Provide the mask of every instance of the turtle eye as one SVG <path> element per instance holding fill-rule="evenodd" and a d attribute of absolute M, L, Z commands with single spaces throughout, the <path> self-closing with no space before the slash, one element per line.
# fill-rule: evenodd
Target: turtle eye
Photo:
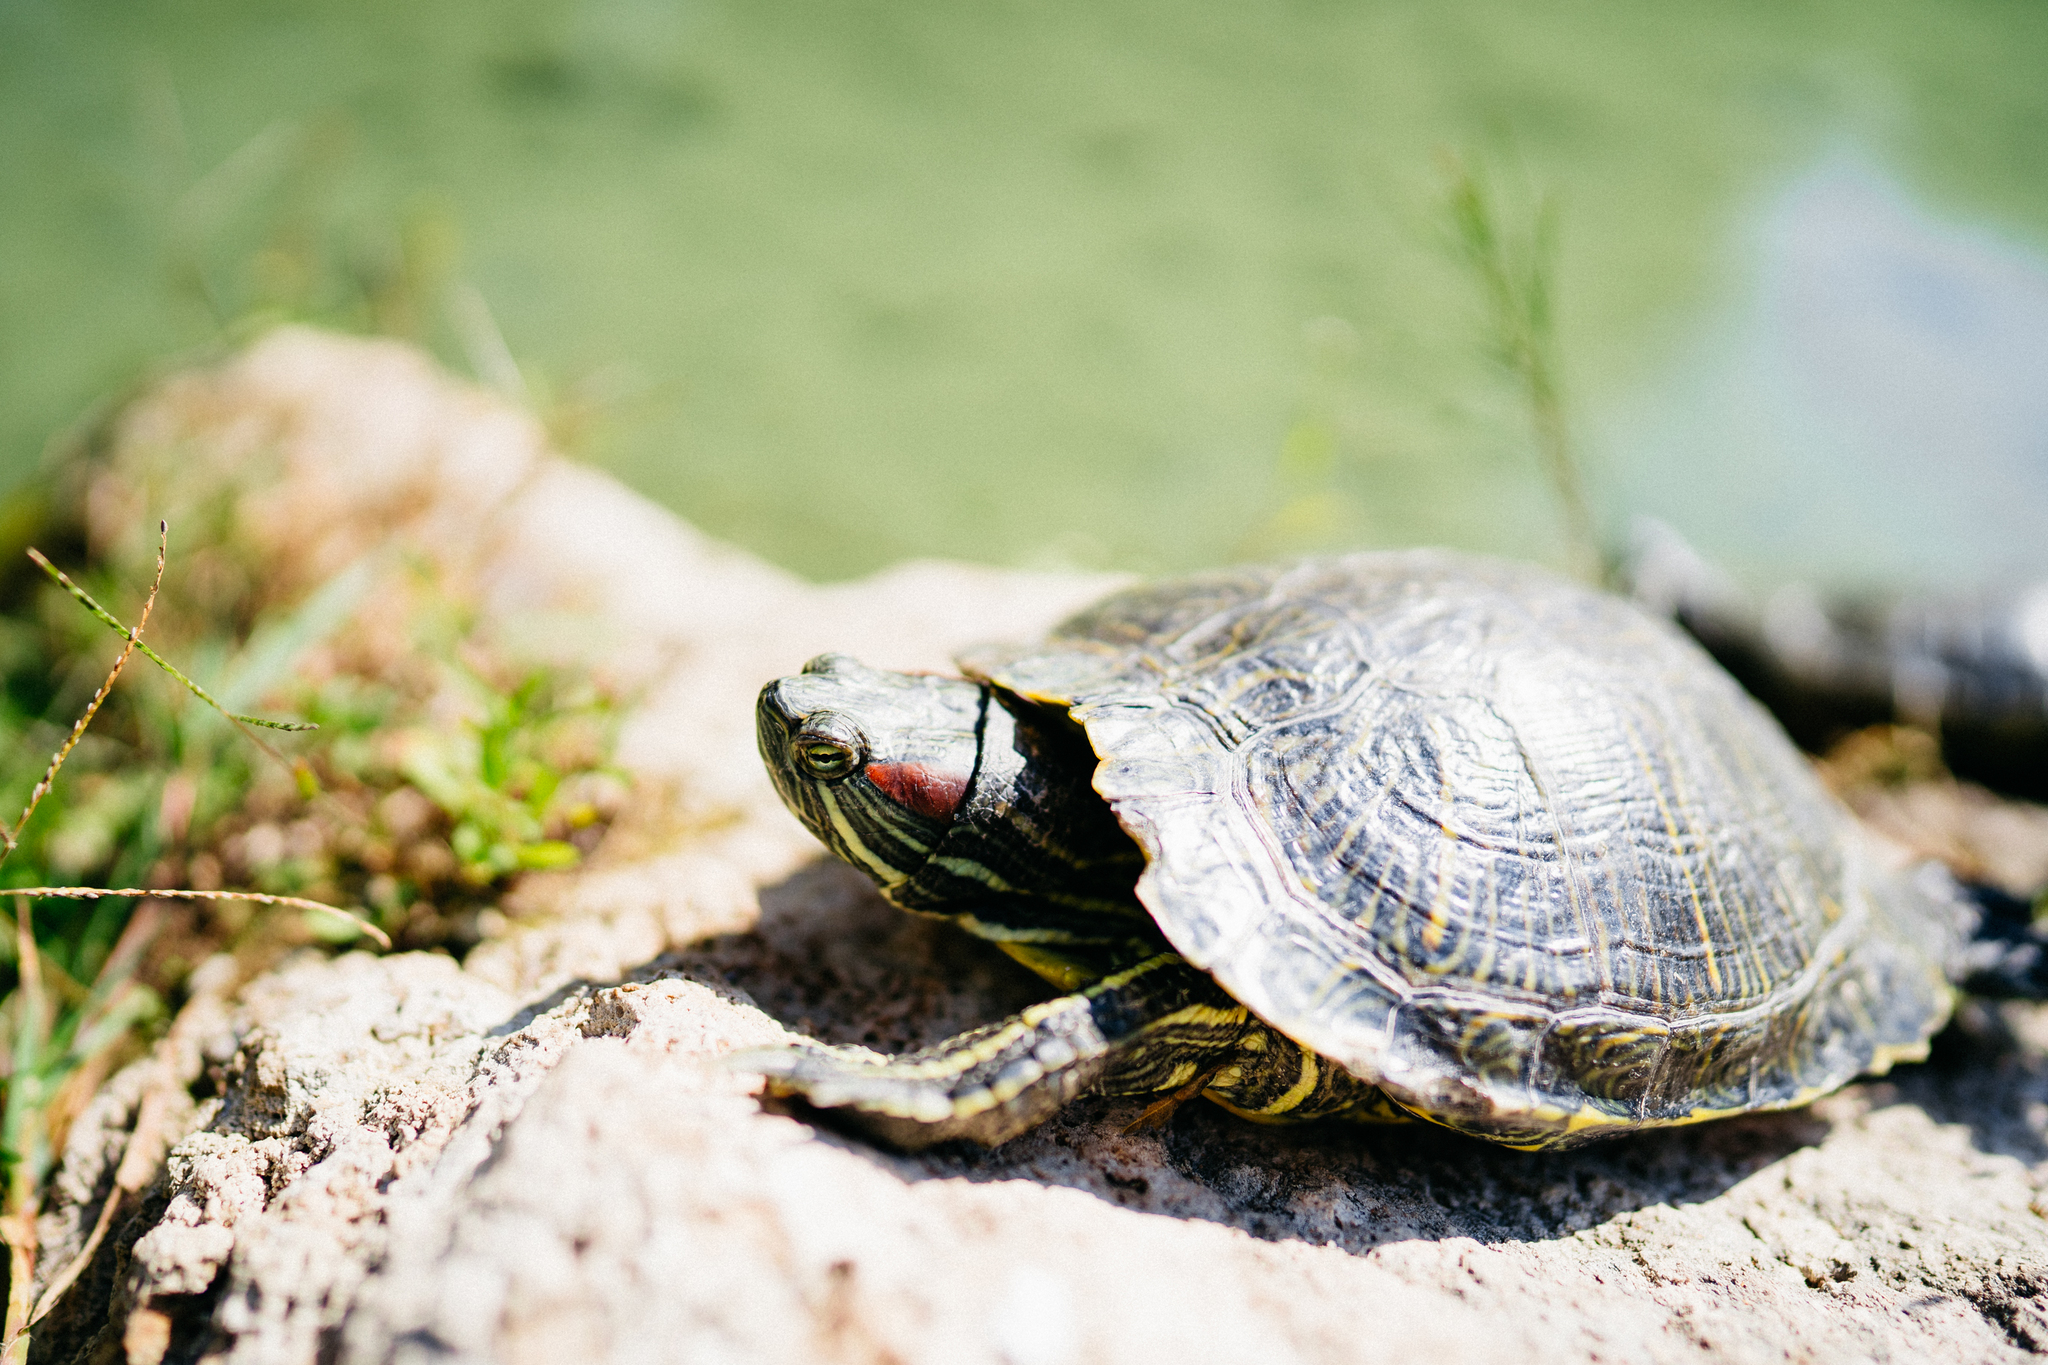
<path fill-rule="evenodd" d="M 812 738 L 800 741 L 797 748 L 799 760 L 804 768 L 814 777 L 829 780 L 843 776 L 852 770 L 856 756 L 850 748 L 835 740 Z"/>
<path fill-rule="evenodd" d="M 812 777 L 828 781 L 847 776 L 861 764 L 863 753 L 861 737 L 848 722 L 837 716 L 826 714 L 813 716 L 793 740 L 794 756 L 798 765 Z"/>

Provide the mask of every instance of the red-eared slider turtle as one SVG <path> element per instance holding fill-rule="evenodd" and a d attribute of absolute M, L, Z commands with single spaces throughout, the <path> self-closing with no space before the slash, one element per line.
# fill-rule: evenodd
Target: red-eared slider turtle
<path fill-rule="evenodd" d="M 1627 604 L 1528 566 L 1437 552 L 1408 551 L 1204 574 L 1125 590 L 1062 624 L 1043 644 L 971 656 L 964 679 L 881 672 L 830 654 L 760 693 L 759 745 L 781 796 L 814 833 L 906 910 L 942 917 L 991 940 L 1069 994 L 903 1058 L 817 1045 L 747 1057 L 772 1085 L 907 1147 L 960 1136 L 993 1144 L 1034 1125 L 1081 1093 L 1157 1096 L 1156 1112 L 1199 1094 L 1252 1120 L 1419 1119 L 1531 1149 L 1800 1103 L 1923 1053 L 1944 1020 L 1977 912 L 1953 890 L 1886 872 L 1772 719 L 1680 632 Z"/>

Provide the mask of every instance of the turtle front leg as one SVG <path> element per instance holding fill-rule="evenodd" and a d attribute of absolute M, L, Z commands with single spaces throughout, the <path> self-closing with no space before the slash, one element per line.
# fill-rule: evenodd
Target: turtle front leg
<path fill-rule="evenodd" d="M 1081 991 L 1036 1005 L 1009 1020 L 961 1034 L 931 1047 L 891 1059 L 862 1049 L 815 1046 L 738 1053 L 729 1065 L 765 1074 L 770 1094 L 799 1098 L 816 1108 L 840 1111 L 855 1125 L 896 1147 L 914 1149 L 962 1137 L 992 1147 L 1044 1121 L 1082 1093 L 1141 1094 L 1176 1091 L 1229 1065 L 1252 1021 L 1247 1010 L 1177 955 L 1166 953 L 1104 978 Z"/>

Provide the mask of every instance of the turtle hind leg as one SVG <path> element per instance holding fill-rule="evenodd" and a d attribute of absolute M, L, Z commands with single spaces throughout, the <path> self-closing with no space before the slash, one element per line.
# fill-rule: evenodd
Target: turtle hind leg
<path fill-rule="evenodd" d="M 959 1138 L 993 1146 L 1034 1127 L 1086 1091 L 1117 1095 L 1172 1091 L 1229 1062 L 1250 1022 L 1249 1013 L 1200 972 L 1171 953 L 1157 955 L 1078 991 L 1032 1007 L 1011 1019 L 956 1036 L 927 1049 L 891 1058 L 856 1049 L 811 1046 L 737 1054 L 728 1065 L 766 1075 L 768 1092 L 841 1114 L 847 1122 L 898 1148 L 915 1149 Z"/>
<path fill-rule="evenodd" d="M 1240 1117 L 1263 1123 L 1308 1122 L 1328 1118 L 1371 1123 L 1400 1123 L 1416 1121 L 1413 1115 L 1391 1102 L 1379 1088 L 1355 1077 L 1336 1063 L 1306 1049 L 1266 1025 L 1253 1021 L 1240 1039 L 1238 1055 L 1214 1077 L 1202 1095 Z"/>

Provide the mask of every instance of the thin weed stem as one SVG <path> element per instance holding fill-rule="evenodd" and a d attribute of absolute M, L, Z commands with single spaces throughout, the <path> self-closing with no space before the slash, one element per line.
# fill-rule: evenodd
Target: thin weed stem
<path fill-rule="evenodd" d="M 53 756 L 42 778 L 33 790 L 16 824 L 4 833 L 4 847 L 0 847 L 0 864 L 17 848 L 20 835 L 43 798 L 53 786 L 58 772 L 108 696 L 130 657 L 141 644 L 140 638 L 155 604 L 165 571 L 167 544 L 167 522 L 161 520 L 155 575 L 136 627 L 131 631 L 122 629 L 127 641 L 102 684 L 74 725 L 66 739 Z M 48 569 L 48 562 L 32 548 L 29 553 Z"/>
<path fill-rule="evenodd" d="M 244 726 L 255 726 L 287 732 L 303 732 L 319 729 L 313 722 L 281 721 L 230 712 L 202 687 L 140 640 L 138 631 L 132 631 L 104 608 L 36 549 L 30 548 L 27 553 L 41 568 L 106 625 L 131 640 L 134 646 L 203 702 L 230 720 Z M 286 766 L 291 767 L 289 761 L 259 738 L 251 734 L 254 740 Z"/>
<path fill-rule="evenodd" d="M 148 898 L 196 901 L 246 901 L 266 905 L 294 908 L 338 918 L 387 949 L 393 946 L 387 934 L 364 917 L 350 910 L 305 898 L 237 890 L 206 891 L 182 889 L 106 888 L 90 887 L 31 887 L 7 889 L 6 895 L 82 900 L 110 897 Z"/>

